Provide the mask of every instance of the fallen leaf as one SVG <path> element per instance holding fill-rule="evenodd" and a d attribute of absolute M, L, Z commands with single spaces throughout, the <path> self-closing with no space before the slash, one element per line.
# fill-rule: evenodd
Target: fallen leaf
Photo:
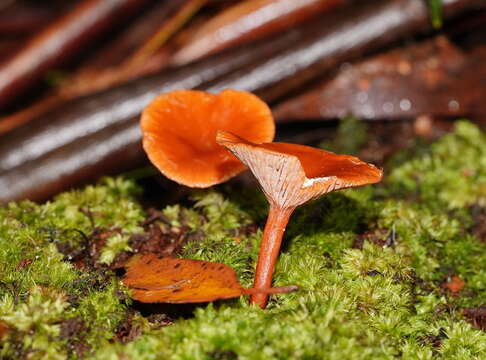
<path fill-rule="evenodd" d="M 451 277 L 449 281 L 443 284 L 444 287 L 449 290 L 454 294 L 456 294 L 460 292 L 464 287 L 465 283 L 459 276 L 455 275 Z"/>
<path fill-rule="evenodd" d="M 9 327 L 8 326 L 5 322 L 1 321 L 0 322 L 0 340 L 1 340 L 7 335 L 9 331 Z"/>
<path fill-rule="evenodd" d="M 225 264 L 189 259 L 160 258 L 153 254 L 136 255 L 126 263 L 127 271 L 123 281 L 126 286 L 132 290 L 132 298 L 141 302 L 152 303 L 187 303 L 206 302 L 237 297 L 262 292 L 267 294 L 288 292 L 298 290 L 297 286 L 263 289 L 247 289 L 242 287 L 237 278 L 234 270 Z"/>

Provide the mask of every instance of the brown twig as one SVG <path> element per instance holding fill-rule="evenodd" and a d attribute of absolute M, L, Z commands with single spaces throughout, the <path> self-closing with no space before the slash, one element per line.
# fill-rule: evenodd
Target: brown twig
<path fill-rule="evenodd" d="M 30 34 L 45 25 L 54 18 L 58 9 L 53 9 L 47 6 L 34 3 L 19 2 L 15 3 L 14 1 L 10 4 L 4 0 L 5 6 L 0 5 L 0 34 L 4 36 L 13 36 Z"/>
<path fill-rule="evenodd" d="M 207 0 L 186 0 L 175 2 L 165 2 L 145 16 L 127 33 L 123 35 L 117 43 L 119 47 L 132 45 L 130 49 L 125 49 L 122 56 L 116 55 L 123 50 L 118 48 L 107 49 L 97 56 L 96 68 L 91 64 L 86 69 L 82 69 L 79 73 L 63 85 L 59 91 L 64 99 L 70 99 L 105 89 L 148 74 L 159 72 L 168 65 L 170 56 L 169 51 L 160 51 L 164 44 L 202 7 Z M 112 60 L 109 64 L 103 54 L 109 53 Z M 135 37 L 132 32 L 140 31 L 135 47 Z M 153 16 L 152 12 L 159 15 L 157 19 Z M 124 41 L 128 36 L 130 41 Z M 152 30 L 148 34 L 148 27 Z M 157 25 L 152 21 L 157 20 Z"/>
<path fill-rule="evenodd" d="M 90 43 L 101 33 L 120 20 L 131 11 L 145 4 L 149 0 L 85 0 L 74 9 L 63 16 L 30 40 L 28 44 L 11 59 L 0 67 L 0 109 L 5 107 L 9 104 L 21 93 L 40 80 L 47 70 L 65 62 L 79 52 L 86 44 Z"/>
<path fill-rule="evenodd" d="M 126 61 L 126 65 L 138 64 L 151 56 L 165 44 L 169 38 L 179 30 L 208 0 L 188 0 L 181 7 L 176 14 L 161 26 L 153 36 L 149 39 Z"/>
<path fill-rule="evenodd" d="M 177 65 L 185 64 L 225 48 L 267 36 L 295 25 L 345 3 L 348 0 L 308 0 L 304 1 L 284 0 L 249 0 L 231 7 L 214 17 L 194 31 L 185 45 L 174 55 L 172 62 Z"/>
<path fill-rule="evenodd" d="M 58 94 L 53 94 L 45 97 L 38 101 L 32 105 L 13 114 L 4 117 L 0 117 L 0 135 L 8 132 L 15 128 L 24 124 L 62 103 L 66 99 L 64 99 Z"/>

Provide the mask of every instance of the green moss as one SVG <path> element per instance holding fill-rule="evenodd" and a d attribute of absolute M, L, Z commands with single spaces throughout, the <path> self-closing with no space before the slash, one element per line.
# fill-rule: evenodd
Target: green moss
<path fill-rule="evenodd" d="M 1 356 L 15 358 L 22 356 L 40 359 L 42 358 L 57 359 L 62 359 L 67 356 L 62 347 L 63 342 L 59 341 L 60 333 L 60 328 L 59 323 L 63 318 L 63 314 L 68 305 L 64 297 L 61 293 L 50 292 L 34 286 L 24 302 L 16 304 L 14 298 L 8 295 L 3 298 L 0 304 L 0 319 L 10 326 L 15 328 L 10 342 L 6 342 L 0 350 Z"/>
<path fill-rule="evenodd" d="M 331 194 L 301 208 L 292 216 L 274 278 L 275 285 L 300 284 L 301 291 L 272 297 L 266 311 L 250 306 L 245 298 L 197 306 L 193 317 L 176 319 L 172 325 L 161 328 L 144 317 L 158 308 L 138 312 L 115 273 L 107 267 L 120 251 L 128 250 L 130 234 L 143 231 L 139 224 L 146 216 L 137 201 L 139 190 L 131 180 L 107 179 L 98 185 L 60 195 L 50 202 L 40 205 L 28 202 L 14 203 L 0 210 L 0 320 L 10 328 L 0 342 L 0 357 L 8 359 L 71 359 L 82 358 L 105 359 L 413 359 L 486 359 L 486 333 L 474 328 L 463 319 L 462 308 L 484 304 L 486 297 L 486 245 L 471 233 L 472 220 L 468 205 L 485 206 L 485 135 L 469 123 L 459 122 L 455 132 L 434 143 L 424 156 L 403 163 L 393 170 L 381 188 L 370 187 Z M 174 205 L 161 210 L 169 221 L 168 227 L 184 229 L 192 240 L 184 247 L 182 256 L 226 263 L 234 268 L 245 286 L 251 286 L 266 206 L 260 196 L 245 196 L 229 191 L 226 195 L 213 191 L 197 192 L 189 199 L 195 206 Z M 93 268 L 78 269 L 57 249 L 82 247 L 88 237 L 94 234 L 108 234 Z M 455 296 L 441 286 L 454 274 L 465 280 L 465 289 Z M 119 328 L 128 323 L 138 328 L 126 343 L 119 341 Z M 261 228 L 255 232 L 247 231 L 256 224 Z"/>
<path fill-rule="evenodd" d="M 120 234 L 115 234 L 108 238 L 104 247 L 100 255 L 99 262 L 103 264 L 110 264 L 115 259 L 116 255 L 124 251 L 132 251 L 129 245 L 129 241 L 128 236 Z"/>
<path fill-rule="evenodd" d="M 443 357 L 447 359 L 479 359 L 483 358 L 486 351 L 486 344 L 484 340 L 484 334 L 480 333 L 472 328 L 469 324 L 461 323 L 448 323 L 445 327 L 446 338 L 440 348 L 440 352 Z"/>
<path fill-rule="evenodd" d="M 456 209 L 476 203 L 482 206 L 486 206 L 486 135 L 473 125 L 463 120 L 457 123 L 454 133 L 445 136 L 439 141 L 430 147 L 430 152 L 393 170 L 387 178 L 387 183 L 393 193 L 405 195 L 413 194 L 422 202 L 439 207 L 445 206 L 451 209 Z"/>
<path fill-rule="evenodd" d="M 356 154 L 366 142 L 368 137 L 366 123 L 362 121 L 354 116 L 346 116 L 340 120 L 340 121 L 335 138 L 331 141 L 326 141 L 320 144 L 320 147 L 326 150 L 338 153 L 351 154 Z"/>
<path fill-rule="evenodd" d="M 437 29 L 441 27 L 443 22 L 442 17 L 442 0 L 428 0 L 429 9 L 432 25 Z"/>

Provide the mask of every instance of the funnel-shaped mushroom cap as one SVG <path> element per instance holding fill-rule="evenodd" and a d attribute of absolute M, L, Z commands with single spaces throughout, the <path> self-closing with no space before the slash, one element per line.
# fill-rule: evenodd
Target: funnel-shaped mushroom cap
<path fill-rule="evenodd" d="M 323 194 L 336 190 L 375 183 L 380 181 L 383 175 L 382 170 L 355 157 L 347 155 L 339 155 L 326 151 L 302 145 L 283 143 L 268 143 L 256 144 L 243 139 L 226 131 L 218 131 L 217 136 L 217 142 L 227 148 L 249 167 L 261 185 L 265 194 L 270 202 L 281 207 L 295 207 Z"/>
<path fill-rule="evenodd" d="M 192 187 L 206 187 L 223 182 L 244 170 L 245 166 L 235 157 L 216 143 L 215 138 L 217 129 L 227 130 L 253 142 L 272 142 L 275 132 L 275 124 L 270 110 L 266 104 L 253 94 L 241 91 L 225 90 L 218 95 L 192 90 L 176 90 L 162 95 L 153 100 L 143 112 L 141 120 L 143 135 L 143 146 L 151 162 L 167 177 L 181 184 Z"/>

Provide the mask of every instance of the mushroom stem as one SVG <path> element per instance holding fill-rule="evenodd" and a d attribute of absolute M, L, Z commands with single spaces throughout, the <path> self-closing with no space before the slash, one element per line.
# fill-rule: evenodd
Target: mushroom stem
<path fill-rule="evenodd" d="M 274 204 L 270 203 L 269 213 L 265 227 L 259 253 L 254 282 L 254 288 L 261 289 L 266 289 L 271 287 L 272 277 L 284 233 L 291 214 L 296 207 L 287 208 L 283 208 Z M 250 301 L 253 304 L 258 304 L 262 309 L 265 308 L 268 300 L 268 294 L 263 293 L 251 294 Z"/>

